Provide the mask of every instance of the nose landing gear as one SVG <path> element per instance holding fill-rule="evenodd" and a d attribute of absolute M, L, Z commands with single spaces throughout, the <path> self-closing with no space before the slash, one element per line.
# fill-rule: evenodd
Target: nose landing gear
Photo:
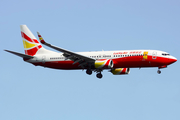
<path fill-rule="evenodd" d="M 157 73 L 160 74 L 161 74 L 161 71 L 158 69 Z"/>

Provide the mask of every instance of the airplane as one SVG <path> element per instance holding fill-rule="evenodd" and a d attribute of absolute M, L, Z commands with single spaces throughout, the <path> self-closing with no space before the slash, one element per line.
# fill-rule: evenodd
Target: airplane
<path fill-rule="evenodd" d="M 41 66 L 55 69 L 70 70 L 76 70 L 80 69 L 85 70 L 88 75 L 92 75 L 92 71 L 97 73 L 96 75 L 99 79 L 103 77 L 102 72 L 104 70 L 108 70 L 114 75 L 125 75 L 130 73 L 130 68 L 136 68 L 153 67 L 157 67 L 158 69 L 157 73 L 159 74 L 161 73 L 160 69 L 165 68 L 169 65 L 177 61 L 177 59 L 169 54 L 169 53 L 157 50 L 126 50 L 108 51 L 86 52 L 74 52 L 58 47 L 57 47 L 46 42 L 42 37 L 38 31 L 37 33 L 39 38 L 39 42 L 36 38 L 28 28 L 26 25 L 20 25 L 22 38 L 25 52 L 25 54 L 20 53 L 8 50 L 4 50 L 10 53 L 14 54 L 20 57 L 22 57 L 25 62 L 31 63 L 36 66 Z M 41 44 L 42 44 L 51 48 L 57 51 L 59 52 L 57 52 L 51 51 L 44 48 Z"/>

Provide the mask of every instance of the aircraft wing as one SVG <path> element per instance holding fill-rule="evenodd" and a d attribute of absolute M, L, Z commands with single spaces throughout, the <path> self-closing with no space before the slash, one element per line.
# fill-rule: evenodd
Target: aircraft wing
<path fill-rule="evenodd" d="M 87 63 L 94 62 L 96 59 L 91 58 L 87 56 L 82 55 L 68 50 L 58 47 L 57 47 L 46 42 L 44 40 L 39 33 L 40 32 L 37 32 L 39 39 L 41 43 L 47 46 L 63 53 L 65 53 L 62 55 L 66 57 L 66 60 L 69 59 L 73 60 L 75 62 L 72 64 L 75 64 L 79 62 L 80 64 L 80 66 Z"/>
<path fill-rule="evenodd" d="M 35 57 L 28 55 L 16 52 L 8 50 L 3 50 L 5 51 L 16 55 L 23 58 L 30 59 Z"/>

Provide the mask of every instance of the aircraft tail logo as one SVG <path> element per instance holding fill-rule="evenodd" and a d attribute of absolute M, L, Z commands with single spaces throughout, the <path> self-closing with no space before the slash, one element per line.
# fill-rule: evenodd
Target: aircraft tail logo
<path fill-rule="evenodd" d="M 23 41 L 24 48 L 25 52 L 25 54 L 33 56 L 37 53 L 38 50 L 42 48 L 42 46 L 41 45 L 32 33 L 28 28 L 26 25 L 22 25 L 20 26 L 21 30 L 21 33 Z"/>

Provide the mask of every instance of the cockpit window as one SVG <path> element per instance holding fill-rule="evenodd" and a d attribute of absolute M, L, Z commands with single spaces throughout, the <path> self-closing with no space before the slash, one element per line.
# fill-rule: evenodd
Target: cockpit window
<path fill-rule="evenodd" d="M 171 54 L 163 53 L 161 54 L 164 56 L 169 56 Z"/>

